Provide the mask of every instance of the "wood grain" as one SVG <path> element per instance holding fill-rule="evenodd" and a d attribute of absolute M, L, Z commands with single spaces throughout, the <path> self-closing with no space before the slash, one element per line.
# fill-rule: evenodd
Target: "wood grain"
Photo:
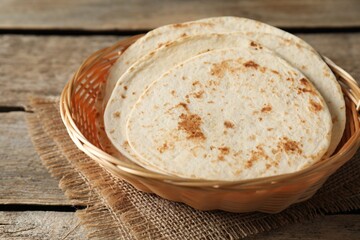
<path fill-rule="evenodd" d="M 72 76 L 85 58 L 95 51 L 102 48 L 110 45 L 121 39 L 120 37 L 63 37 L 51 36 L 47 37 L 27 36 L 0 35 L 0 57 L 0 106 L 15 106 L 26 105 L 28 99 L 27 94 L 30 93 L 46 95 L 58 95 L 65 84 Z"/>
<path fill-rule="evenodd" d="M 0 65 L 0 106 L 26 106 L 27 102 L 27 95 L 31 93 L 46 95 L 58 95 L 66 83 L 74 73 L 84 59 L 96 50 L 110 45 L 121 39 L 121 37 L 108 36 L 80 37 L 38 36 L 28 36 L 4 35 L 0 37 Z M 323 54 L 329 57 L 358 79 L 360 79 L 360 44 L 360 33 L 352 34 L 301 34 L 300 36 L 310 43 Z"/>
<path fill-rule="evenodd" d="M 0 212 L 0 239 L 86 239 L 86 230 L 78 225 L 78 221 L 74 213 L 68 212 L 46 212 L 35 211 L 31 212 Z M 254 240 L 266 239 L 271 240 L 308 240 L 312 239 L 325 240 L 336 240 L 340 239 L 353 240 L 357 240 L 360 233 L 360 215 L 339 215 L 335 216 L 328 216 L 317 218 L 315 220 L 302 223 L 294 224 L 272 231 L 248 238 Z"/>
<path fill-rule="evenodd" d="M 73 212 L 60 212 L 38 211 L 27 211 L 23 212 L 0 212 L 0 239 L 68 239 L 66 240 L 75 239 L 86 239 L 86 230 L 81 226 L 80 226 L 77 218 Z"/>
<path fill-rule="evenodd" d="M 16 112 L 9 113 L 0 113 L 0 200 L 0 204 L 25 204 L 48 205 L 71 205 L 58 186 L 58 181 L 52 178 L 41 162 L 37 154 L 34 149 L 28 134 L 24 115 L 32 113 Z"/>
<path fill-rule="evenodd" d="M 272 240 L 311 240 L 315 239 L 320 240 L 337 240 L 341 239 L 345 240 L 355 240 L 359 239 L 360 233 L 360 215 L 337 215 L 335 216 L 328 216 L 317 218 L 315 220 L 302 223 L 294 224 L 272 231 L 265 233 L 260 234 L 254 237 L 249 238 L 249 240 L 259 240 L 263 239 Z"/>
<path fill-rule="evenodd" d="M 156 0 L 149 1 L 145 0 L 134 0 L 130 1 L 122 0 L 117 1 L 107 0 L 66 0 L 60 1 L 34 0 L 23 1 L 19 0 L 1 0 L 0 5 L 0 29 L 70 29 L 103 30 L 128 30 L 151 29 L 161 25 L 198 19 L 208 17 L 229 15 L 247 17 L 267 22 L 273 25 L 287 28 L 344 27 L 360 27 L 360 2 L 356 0 L 313 0 L 291 1 L 286 0 L 268 1 L 253 0 L 233 1 L 203 0 L 174 0 L 170 1 Z"/>

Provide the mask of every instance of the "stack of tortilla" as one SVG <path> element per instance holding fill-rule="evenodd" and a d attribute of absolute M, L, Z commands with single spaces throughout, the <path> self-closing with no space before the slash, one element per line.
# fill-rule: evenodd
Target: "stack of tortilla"
<path fill-rule="evenodd" d="M 334 75 L 318 53 L 307 43 L 294 35 L 266 24 L 249 19 L 233 17 L 219 17 L 163 26 L 149 32 L 134 43 L 122 54 L 112 68 L 106 85 L 104 101 L 104 123 L 107 136 L 120 155 L 147 169 L 161 173 L 185 178 L 230 181 L 263 177 L 295 172 L 305 168 L 331 155 L 335 150 L 342 136 L 345 126 L 345 104 L 341 89 Z"/>

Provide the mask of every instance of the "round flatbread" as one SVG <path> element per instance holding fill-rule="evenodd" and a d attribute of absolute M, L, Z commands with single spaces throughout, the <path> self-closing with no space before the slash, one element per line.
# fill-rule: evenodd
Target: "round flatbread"
<path fill-rule="evenodd" d="M 173 68 L 151 84 L 134 106 L 127 123 L 127 136 L 129 144 L 142 161 L 167 173 L 189 178 L 219 180 L 235 180 L 256 178 L 294 172 L 319 161 L 328 148 L 330 143 L 332 124 L 331 117 L 325 102 L 319 93 L 303 74 L 269 51 L 262 51 L 246 48 L 234 48 L 210 51 L 196 56 Z"/>

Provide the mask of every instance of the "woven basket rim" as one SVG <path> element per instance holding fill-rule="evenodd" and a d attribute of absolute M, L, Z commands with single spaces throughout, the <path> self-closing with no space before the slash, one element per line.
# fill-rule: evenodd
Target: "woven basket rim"
<path fill-rule="evenodd" d="M 71 138 L 78 148 L 84 152 L 90 157 L 101 164 L 109 167 L 116 171 L 121 171 L 121 174 L 136 176 L 138 178 L 144 178 L 162 181 L 171 184 L 186 187 L 217 188 L 226 189 L 235 187 L 253 187 L 255 190 L 260 184 L 262 189 L 266 183 L 275 187 L 277 183 L 297 181 L 302 177 L 308 177 L 309 174 L 313 174 L 335 163 L 350 154 L 354 147 L 357 149 L 360 144 L 360 132 L 358 111 L 360 107 L 360 89 L 358 84 L 352 76 L 328 58 L 323 55 L 323 59 L 335 74 L 342 88 L 344 95 L 352 101 L 351 108 L 352 113 L 357 130 L 337 152 L 336 154 L 304 169 L 296 172 L 267 177 L 232 181 L 216 180 L 192 179 L 158 173 L 144 168 L 135 164 L 130 164 L 114 157 L 92 144 L 81 132 L 72 118 L 71 94 L 73 93 L 75 80 L 80 76 L 82 72 L 92 67 L 94 63 L 100 59 L 105 55 L 116 51 L 119 56 L 125 48 L 123 46 L 127 46 L 143 35 L 137 35 L 121 41 L 109 47 L 97 51 L 85 60 L 74 75 L 72 79 L 67 82 L 61 94 L 60 101 L 60 111 L 62 119 Z M 116 50 L 122 47 L 121 51 Z"/>

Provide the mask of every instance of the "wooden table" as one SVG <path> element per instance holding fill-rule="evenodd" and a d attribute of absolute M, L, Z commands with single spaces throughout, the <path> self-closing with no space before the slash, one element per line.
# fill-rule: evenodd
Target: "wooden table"
<path fill-rule="evenodd" d="M 360 0 L 333 0 L 319 1 L 313 0 L 291 1 L 280 0 L 274 1 L 204 1 L 200 0 L 184 1 L 179 0 L 166 2 L 138 0 L 130 1 L 90 0 L 92 1 L 78 0 L 51 1 L 41 0 L 35 1 L 1 0 L 0 5 L 0 185 L 0 239 L 84 239 L 87 231 L 78 225 L 78 221 L 74 215 L 75 210 L 84 206 L 72 206 L 58 187 L 58 182 L 54 180 L 43 166 L 33 147 L 28 135 L 24 116 L 32 114 L 26 99 L 29 94 L 58 95 L 66 82 L 85 58 L 95 50 L 112 44 L 124 37 L 168 23 L 222 15 L 232 15 L 253 18 L 270 23 L 300 36 L 311 44 L 323 54 L 329 57 L 342 66 L 356 78 L 360 80 Z M 351 212 L 325 216 L 312 221 L 293 225 L 258 236 L 253 239 L 285 239 L 360 239 L 360 219 L 359 210 Z"/>

